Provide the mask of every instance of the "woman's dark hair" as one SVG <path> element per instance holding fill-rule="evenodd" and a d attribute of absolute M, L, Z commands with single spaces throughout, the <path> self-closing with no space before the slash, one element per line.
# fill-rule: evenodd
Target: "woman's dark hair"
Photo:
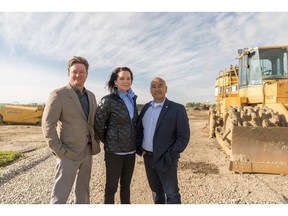
<path fill-rule="evenodd" d="M 129 69 L 131 68 L 125 67 L 118 67 L 113 70 L 111 75 L 109 81 L 108 81 L 106 86 L 107 86 L 110 92 L 113 92 L 115 87 L 115 85 L 114 81 L 116 81 L 118 77 L 119 72 L 124 71 L 128 71 L 130 73 L 131 77 L 131 84 L 133 81 L 133 74 L 131 70 Z"/>

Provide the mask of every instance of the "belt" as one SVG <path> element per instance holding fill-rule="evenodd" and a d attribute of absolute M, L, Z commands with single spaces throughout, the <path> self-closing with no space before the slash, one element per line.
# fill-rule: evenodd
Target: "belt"
<path fill-rule="evenodd" d="M 145 154 L 152 155 L 153 155 L 153 152 L 145 150 L 144 149 L 145 153 Z"/>

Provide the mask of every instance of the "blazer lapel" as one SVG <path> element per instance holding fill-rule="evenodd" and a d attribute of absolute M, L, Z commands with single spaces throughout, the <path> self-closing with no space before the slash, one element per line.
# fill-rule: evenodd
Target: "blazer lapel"
<path fill-rule="evenodd" d="M 86 119 L 86 117 L 82 107 L 79 99 L 76 92 L 75 91 L 70 85 L 70 84 L 67 85 L 68 91 L 68 93 L 72 100 L 75 104 L 77 108 L 81 113 L 84 118 Z"/>
<path fill-rule="evenodd" d="M 151 105 L 151 100 L 149 103 L 145 104 L 140 113 L 139 119 L 141 119 L 141 121 L 145 113 Z"/>
<path fill-rule="evenodd" d="M 162 120 L 166 114 L 166 111 L 167 113 L 169 107 L 169 103 L 170 103 L 168 99 L 166 97 L 166 99 L 163 105 L 162 109 L 158 118 L 155 130 L 156 132 L 159 126 L 162 121 Z"/>

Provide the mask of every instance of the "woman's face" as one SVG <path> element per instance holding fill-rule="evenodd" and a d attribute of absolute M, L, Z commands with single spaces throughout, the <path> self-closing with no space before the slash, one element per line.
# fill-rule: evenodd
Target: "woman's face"
<path fill-rule="evenodd" d="M 130 88 L 132 84 L 132 82 L 131 75 L 129 71 L 120 71 L 118 74 L 117 80 L 114 81 L 115 84 L 120 92 L 127 92 Z"/>

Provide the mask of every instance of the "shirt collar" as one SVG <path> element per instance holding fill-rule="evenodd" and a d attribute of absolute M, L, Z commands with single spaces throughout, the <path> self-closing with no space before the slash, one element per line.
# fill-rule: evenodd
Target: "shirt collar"
<path fill-rule="evenodd" d="M 163 107 L 164 104 L 166 100 L 166 97 L 161 103 L 156 103 L 154 100 L 151 102 L 151 106 L 154 108 L 158 106 Z"/>
<path fill-rule="evenodd" d="M 117 92 L 121 98 L 127 95 L 127 92 L 120 92 L 118 89 Z"/>
<path fill-rule="evenodd" d="M 70 84 L 72 83 L 69 83 L 70 85 L 74 90 L 77 94 L 81 95 L 81 94 L 80 90 L 75 87 L 72 85 Z M 83 87 L 83 93 L 86 94 L 87 94 L 87 91 L 85 87 Z"/>
<path fill-rule="evenodd" d="M 131 88 L 128 88 L 130 89 L 126 92 L 121 92 L 117 89 L 116 91 L 121 98 L 125 97 L 126 96 L 130 96 L 132 99 L 135 95 L 135 94 Z"/>

